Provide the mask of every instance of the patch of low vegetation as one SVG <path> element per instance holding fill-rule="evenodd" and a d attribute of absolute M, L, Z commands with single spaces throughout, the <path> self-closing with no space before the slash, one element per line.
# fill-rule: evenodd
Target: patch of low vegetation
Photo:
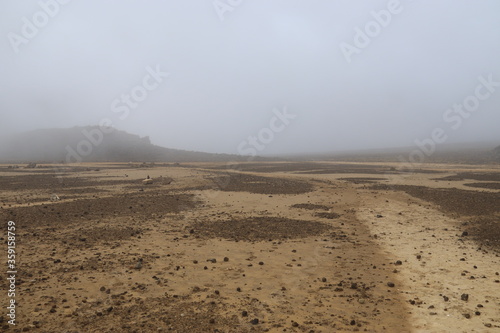
<path fill-rule="evenodd" d="M 365 178 L 361 177 L 359 178 L 340 178 L 340 180 L 344 180 L 355 184 L 362 184 L 377 183 L 375 182 L 386 180 L 383 178 L 371 178 L 367 177 Z"/>
<path fill-rule="evenodd" d="M 182 194 L 176 195 L 169 194 L 165 192 L 159 191 L 158 192 L 138 193 L 131 193 L 102 198 L 82 199 L 71 201 L 37 205 L 26 207 L 9 208 L 2 211 L 5 215 L 7 219 L 15 219 L 23 222 L 25 226 L 50 227 L 75 223 L 87 223 L 90 221 L 97 221 L 112 218 L 122 217 L 142 219 L 150 217 L 154 214 L 158 216 L 168 213 L 177 213 L 183 210 L 194 208 L 196 204 L 193 200 L 192 195 L 186 195 Z"/>
<path fill-rule="evenodd" d="M 468 222 L 464 223 L 466 233 L 463 234 L 471 237 L 483 246 L 487 247 L 492 248 L 500 252 L 500 216 L 496 216 L 479 218 L 474 219 L 472 222 Z"/>
<path fill-rule="evenodd" d="M 321 218 L 332 219 L 336 219 L 340 217 L 342 215 L 332 212 L 319 212 L 314 215 Z"/>
<path fill-rule="evenodd" d="M 464 172 L 462 173 L 458 173 L 454 175 L 447 176 L 445 177 L 432 179 L 434 180 L 447 181 L 461 181 L 466 180 L 489 181 L 500 181 L 500 172 L 496 173 L 478 173 L 468 172 Z"/>
<path fill-rule="evenodd" d="M 463 190 L 452 188 L 431 188 L 422 186 L 402 185 L 374 185 L 370 188 L 377 190 L 396 190 L 403 191 L 417 198 L 439 205 L 442 210 L 448 213 L 457 214 L 460 216 L 472 216 L 476 215 L 481 216 L 493 214 L 500 211 L 500 193 Z"/>
<path fill-rule="evenodd" d="M 500 250 L 500 192 L 491 192 L 467 190 L 463 190 L 452 188 L 438 188 L 438 189 L 421 186 L 395 185 L 391 186 L 385 185 L 373 185 L 372 188 L 379 190 L 398 190 L 403 191 L 415 197 L 435 204 L 439 206 L 441 210 L 452 215 L 457 218 L 467 218 L 470 222 L 464 223 L 464 229 L 479 245 L 491 247 Z"/>
<path fill-rule="evenodd" d="M 486 182 L 484 183 L 468 183 L 463 185 L 465 186 L 478 188 L 495 189 L 499 189 L 500 191 L 500 182 Z"/>
<path fill-rule="evenodd" d="M 213 181 L 219 190 L 224 191 L 246 192 L 262 194 L 300 194 L 310 192 L 314 190 L 314 186 L 308 182 L 295 180 L 269 177 L 264 177 L 242 174 L 227 174 L 229 175 L 220 176 L 213 178 Z"/>
<path fill-rule="evenodd" d="M 323 234 L 331 228 L 329 225 L 320 222 L 290 219 L 279 217 L 251 217 L 246 219 L 225 221 L 205 222 L 198 222 L 192 225 L 194 234 L 206 238 L 223 238 L 236 241 L 258 241 L 277 240 L 296 239 Z"/>
<path fill-rule="evenodd" d="M 310 210 L 328 210 L 329 208 L 328 206 L 315 204 L 306 203 L 303 203 L 299 204 L 295 204 L 290 207 L 295 208 Z"/>

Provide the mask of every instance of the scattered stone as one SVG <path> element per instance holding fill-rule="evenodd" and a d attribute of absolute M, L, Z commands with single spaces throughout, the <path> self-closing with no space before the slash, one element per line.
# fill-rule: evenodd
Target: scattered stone
<path fill-rule="evenodd" d="M 468 319 L 472 318 L 471 317 L 471 315 L 467 313 L 463 314 L 464 317 Z"/>
<path fill-rule="evenodd" d="M 387 286 L 393 288 L 391 287 L 395 287 L 395 284 L 393 282 L 389 282 L 388 281 Z"/>
<path fill-rule="evenodd" d="M 444 301 L 447 302 L 449 301 L 449 297 L 445 296 L 443 296 Z"/>
<path fill-rule="evenodd" d="M 229 258 L 228 257 L 224 257 L 223 261 L 224 259 L 224 262 L 228 262 L 229 260 Z"/>
<path fill-rule="evenodd" d="M 264 265 L 264 262 L 261 261 L 257 264 L 261 265 Z"/>
<path fill-rule="evenodd" d="M 395 265 L 402 265 L 402 261 L 401 260 L 397 260 L 395 263 Z"/>
<path fill-rule="evenodd" d="M 464 301 L 468 301 L 469 299 L 469 294 L 462 294 L 461 296 L 461 300 Z"/>
<path fill-rule="evenodd" d="M 242 317 L 247 317 L 248 316 L 248 312 L 246 311 L 242 311 Z"/>
<path fill-rule="evenodd" d="M 327 280 L 324 276 L 321 280 L 323 282 L 327 282 Z"/>
<path fill-rule="evenodd" d="M 259 324 L 259 319 L 255 318 L 256 319 L 253 319 L 249 322 L 253 325 L 255 325 Z"/>

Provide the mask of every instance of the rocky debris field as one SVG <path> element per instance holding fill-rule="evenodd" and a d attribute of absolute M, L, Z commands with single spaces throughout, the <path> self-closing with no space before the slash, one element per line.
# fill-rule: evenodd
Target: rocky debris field
<path fill-rule="evenodd" d="M 440 210 L 454 217 L 466 220 L 463 224 L 464 234 L 473 238 L 481 245 L 500 250 L 500 191 L 496 192 L 489 192 L 469 191 L 452 188 L 430 188 L 422 186 L 417 186 L 395 185 L 391 186 L 385 185 L 374 185 L 372 188 L 380 190 L 385 190 L 389 189 L 394 190 L 403 191 L 417 198 L 436 204 Z M 491 178 L 491 175 L 486 178 Z"/>
<path fill-rule="evenodd" d="M 392 184 L 389 177 L 369 177 L 395 168 L 388 165 L 325 163 L 248 163 L 229 169 L 223 164 L 162 165 L 94 164 L 75 166 L 48 166 L 26 169 L 0 166 L 0 219 L 5 231 L 9 220 L 16 222 L 17 263 L 16 292 L 17 309 L 16 326 L 8 325 L 6 313 L 0 317 L 0 330 L 16 332 L 370 332 L 480 332 L 500 329 L 500 277 L 498 207 L 500 193 L 491 187 L 487 192 L 439 186 L 449 182 L 464 184 L 473 176 L 480 182 L 495 182 L 497 173 L 491 170 L 484 173 L 454 170 L 428 168 L 407 178 L 408 185 Z M 1 308 L 6 309 L 8 298 L 1 297 Z M 8 290 L 7 280 L 1 279 L 2 290 Z M 6 239 L 2 234 L 3 250 L 7 250 Z M 153 184 L 143 184 L 147 176 Z"/>

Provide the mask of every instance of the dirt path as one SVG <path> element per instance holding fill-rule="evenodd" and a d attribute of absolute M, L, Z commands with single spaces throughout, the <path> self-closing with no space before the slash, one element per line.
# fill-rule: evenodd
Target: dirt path
<path fill-rule="evenodd" d="M 369 192 L 362 193 L 364 205 L 358 212 L 357 217 L 368 226 L 387 256 L 393 261 L 399 260 L 403 263 L 398 269 L 403 285 L 401 290 L 404 297 L 411 305 L 411 314 L 410 321 L 417 332 L 485 332 L 488 327 L 500 329 L 500 286 L 499 282 L 500 258 L 495 252 L 479 248 L 477 244 L 469 240 L 467 236 L 463 235 L 461 221 L 447 217 L 433 206 L 404 194 L 398 193 L 387 193 L 375 195 Z M 376 214 L 384 217 L 376 218 Z"/>

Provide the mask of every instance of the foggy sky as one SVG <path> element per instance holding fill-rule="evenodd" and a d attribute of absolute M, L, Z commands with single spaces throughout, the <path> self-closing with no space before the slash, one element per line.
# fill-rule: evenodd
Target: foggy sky
<path fill-rule="evenodd" d="M 407 146 L 431 137 L 433 129 L 441 128 L 447 137 L 447 142 L 500 140 L 500 86 L 478 87 L 485 79 L 500 82 L 500 1 L 403 0 L 399 1 L 307 0 L 188 0 L 142 1 L 52 0 L 30 1 L 0 0 L 0 132 L 4 134 L 34 129 L 96 125 L 104 119 L 110 120 L 115 128 L 151 138 L 152 143 L 172 148 L 222 153 L 239 153 L 252 147 L 248 137 L 258 138 L 259 154 L 273 154 Z M 473 112 L 458 113 L 451 108 L 467 99 L 472 103 L 478 90 L 481 98 Z M 121 98 L 135 88 L 137 93 L 147 91 L 143 101 L 127 105 Z M 274 117 L 285 110 L 291 116 L 283 121 Z M 36 34 L 28 26 L 39 19 Z M 371 36 L 360 37 L 358 27 L 365 35 L 368 26 Z M 346 48 L 358 51 L 346 56 Z M 151 72 L 158 71 L 156 81 Z M 259 132 L 266 141 L 259 141 Z"/>

